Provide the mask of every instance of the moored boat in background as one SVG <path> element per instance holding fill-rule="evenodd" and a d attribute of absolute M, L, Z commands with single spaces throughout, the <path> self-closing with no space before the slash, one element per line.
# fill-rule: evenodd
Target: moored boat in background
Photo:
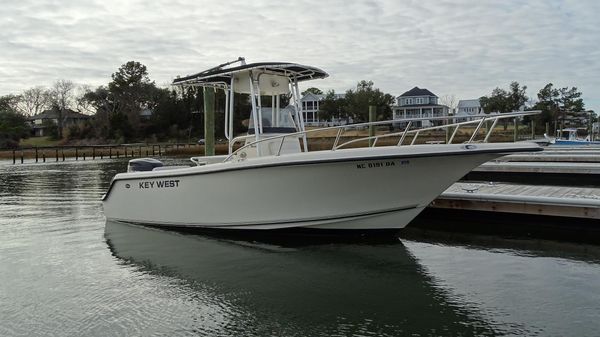
<path fill-rule="evenodd" d="M 570 128 L 566 128 L 561 130 L 557 130 L 557 137 L 553 138 L 546 136 L 546 138 L 550 140 L 550 145 L 565 146 L 600 146 L 600 141 L 595 141 L 588 136 L 583 138 L 578 135 L 578 131 L 587 129 Z"/>

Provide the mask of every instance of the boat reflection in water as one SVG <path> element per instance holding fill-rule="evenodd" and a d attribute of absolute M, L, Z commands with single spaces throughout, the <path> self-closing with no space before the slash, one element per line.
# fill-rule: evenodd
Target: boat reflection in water
<path fill-rule="evenodd" d="M 220 335 L 344 335 L 351 334 L 384 336 L 389 335 L 496 335 L 498 327 L 488 323 L 478 315 L 477 310 L 460 303 L 453 303 L 443 289 L 424 270 L 399 241 L 375 244 L 347 243 L 304 243 L 281 241 L 272 238 L 267 242 L 249 241 L 169 231 L 107 221 L 105 235 L 107 244 L 115 256 L 147 273 L 176 278 L 192 289 L 192 296 L 181 301 L 198 301 L 198 306 L 206 306 L 206 315 L 196 319 L 198 332 Z"/>

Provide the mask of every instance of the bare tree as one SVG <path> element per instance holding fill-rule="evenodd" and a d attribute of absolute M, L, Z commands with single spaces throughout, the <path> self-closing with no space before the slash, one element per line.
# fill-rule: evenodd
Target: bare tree
<path fill-rule="evenodd" d="M 453 94 L 449 95 L 445 95 L 440 98 L 441 105 L 442 104 L 448 106 L 450 111 L 452 114 L 456 112 L 457 105 L 458 103 L 455 95 Z"/>
<path fill-rule="evenodd" d="M 67 116 L 66 111 L 73 105 L 74 97 L 73 93 L 75 86 L 73 82 L 69 80 L 57 80 L 53 85 L 50 91 L 51 95 L 51 100 L 52 108 L 56 110 L 58 114 L 58 124 L 59 138 L 63 138 L 63 128 L 65 120 Z"/>
<path fill-rule="evenodd" d="M 74 94 L 75 106 L 76 110 L 79 112 L 90 115 L 95 114 L 97 109 L 91 101 L 86 97 L 92 90 L 90 85 L 84 84 L 77 87 L 75 91 L 77 92 Z"/>
<path fill-rule="evenodd" d="M 49 107 L 50 101 L 50 92 L 46 88 L 39 86 L 25 90 L 20 96 L 20 99 L 17 105 L 18 109 L 22 114 L 32 116 L 40 113 Z"/>

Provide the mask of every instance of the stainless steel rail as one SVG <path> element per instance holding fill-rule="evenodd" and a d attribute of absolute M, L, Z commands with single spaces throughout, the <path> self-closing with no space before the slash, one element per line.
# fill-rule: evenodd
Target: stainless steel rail
<path fill-rule="evenodd" d="M 483 142 L 488 142 L 489 138 L 495 127 L 499 119 L 515 118 L 538 114 L 542 111 L 526 111 L 474 117 L 459 117 L 453 116 L 400 119 L 343 125 L 307 130 L 264 138 L 245 144 L 229 155 L 224 161 L 230 161 L 240 152 L 247 148 L 255 146 L 259 143 L 280 139 L 280 144 L 276 156 L 280 156 L 285 139 L 289 137 L 304 137 L 310 133 L 320 132 L 328 130 L 338 130 L 334 143 L 331 150 L 336 150 L 354 143 L 367 141 L 373 139 L 373 143 L 369 147 L 374 147 L 379 139 L 393 137 L 401 137 L 397 146 L 402 146 L 407 135 L 414 135 L 410 145 L 414 145 L 420 133 L 426 131 L 441 130 L 454 128 L 451 136 L 448 141 L 448 145 L 452 143 L 460 127 L 470 125 L 475 125 L 475 129 L 469 140 L 464 143 L 471 143 L 476 141 L 478 133 L 482 126 L 486 121 L 493 121 L 492 127 L 487 130 Z M 363 129 L 367 127 L 394 124 L 400 123 L 408 123 L 403 131 L 388 133 L 380 135 L 368 136 L 350 140 L 339 144 L 339 142 L 344 131 L 352 129 Z M 423 121 L 444 121 L 464 118 L 473 118 L 471 120 L 415 129 L 410 129 L 414 122 Z M 245 135 L 234 138 L 230 143 L 230 149 L 236 142 L 243 141 L 249 138 L 254 137 L 254 135 Z"/>

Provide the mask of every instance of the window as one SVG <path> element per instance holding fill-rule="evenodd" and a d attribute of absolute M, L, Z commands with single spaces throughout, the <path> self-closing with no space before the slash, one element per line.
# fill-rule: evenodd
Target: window
<path fill-rule="evenodd" d="M 407 104 L 413 104 L 413 99 L 411 98 L 407 98 L 406 101 Z"/>
<path fill-rule="evenodd" d="M 314 112 L 305 111 L 305 122 L 306 122 L 310 123 L 315 121 L 314 116 Z"/>
<path fill-rule="evenodd" d="M 423 104 L 423 98 L 417 98 L 416 101 L 417 104 Z"/>

